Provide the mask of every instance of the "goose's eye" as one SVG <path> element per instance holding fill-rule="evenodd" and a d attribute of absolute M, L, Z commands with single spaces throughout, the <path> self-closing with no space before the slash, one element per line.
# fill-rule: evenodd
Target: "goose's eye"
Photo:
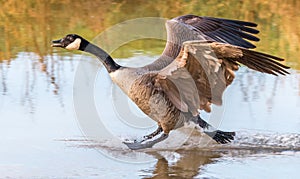
<path fill-rule="evenodd" d="M 72 36 L 68 36 L 67 39 L 67 40 L 72 42 L 73 40 L 74 42 L 74 38 Z"/>

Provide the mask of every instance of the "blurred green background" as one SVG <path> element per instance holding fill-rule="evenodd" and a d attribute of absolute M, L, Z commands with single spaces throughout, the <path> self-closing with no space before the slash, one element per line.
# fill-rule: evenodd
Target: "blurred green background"
<path fill-rule="evenodd" d="M 147 1 L 140 0 L 90 1 L 83 0 L 77 1 L 64 0 L 37 1 L 29 0 L 19 1 L 9 0 L 1 1 L 0 14 L 0 62 L 5 61 L 9 63 L 20 52 L 35 52 L 40 58 L 40 62 L 44 64 L 44 56 L 52 53 L 53 48 L 50 48 L 50 43 L 52 39 L 60 38 L 66 34 L 73 33 L 80 34 L 88 39 L 92 39 L 101 32 L 113 25 L 130 19 L 142 17 L 158 17 L 171 18 L 185 14 L 193 14 L 203 16 L 210 16 L 243 20 L 252 21 L 258 24 L 258 29 L 262 32 L 257 36 L 262 40 L 256 44 L 258 50 L 270 53 L 287 59 L 287 63 L 295 69 L 300 69 L 300 63 L 299 59 L 300 53 L 299 45 L 300 39 L 300 18 L 299 13 L 300 5 L 300 1 L 294 0 L 276 0 L 272 1 L 258 0 L 248 0 L 238 1 L 234 0 L 226 1 L 212 0 L 208 1 L 204 0 L 179 0 L 175 2 L 172 0 L 161 1 L 157 0 Z M 155 55 L 161 53 L 164 47 L 164 42 L 144 40 L 140 40 L 127 45 L 118 51 L 114 52 L 113 57 L 118 58 L 130 57 L 132 52 L 131 48 L 138 49 L 145 49 Z"/>

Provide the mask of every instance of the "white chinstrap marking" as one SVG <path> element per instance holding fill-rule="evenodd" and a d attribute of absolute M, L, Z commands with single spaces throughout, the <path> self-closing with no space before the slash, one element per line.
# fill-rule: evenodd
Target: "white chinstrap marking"
<path fill-rule="evenodd" d="M 80 46 L 81 42 L 81 39 L 79 38 L 77 38 L 73 41 L 75 42 L 70 43 L 68 46 L 64 47 L 69 50 L 78 50 Z"/>

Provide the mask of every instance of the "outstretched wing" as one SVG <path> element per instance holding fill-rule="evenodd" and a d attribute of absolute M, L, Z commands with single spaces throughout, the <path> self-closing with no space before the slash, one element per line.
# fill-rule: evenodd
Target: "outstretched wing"
<path fill-rule="evenodd" d="M 257 24 L 250 22 L 217 18 L 209 17 L 203 17 L 192 15 L 183 15 L 185 16 L 180 16 L 167 21 L 166 25 L 167 31 L 167 42 L 164 50 L 161 57 L 151 64 L 146 67 L 151 70 L 159 70 L 163 68 L 170 63 L 176 58 L 179 53 L 183 43 L 187 41 L 196 40 L 201 40 L 219 42 L 226 43 L 246 48 L 255 48 L 255 45 L 254 45 L 248 41 L 259 41 L 259 38 L 255 37 L 254 35 L 260 32 L 254 28 L 258 25 Z"/>
<path fill-rule="evenodd" d="M 198 115 L 198 109 L 202 109 L 209 112 L 211 103 L 222 105 L 222 95 L 227 86 L 231 84 L 235 76 L 233 72 L 239 69 L 239 63 L 243 64 L 250 68 L 258 71 L 275 75 L 281 74 L 284 75 L 289 73 L 285 70 L 290 68 L 279 63 L 278 61 L 282 61 L 283 59 L 270 55 L 250 50 L 245 48 L 217 42 L 189 41 L 184 43 L 179 54 L 176 59 L 157 74 L 155 81 L 155 86 L 160 90 L 162 90 L 175 106 L 183 112 L 190 112 L 194 115 Z"/>
<path fill-rule="evenodd" d="M 185 16 L 180 16 L 173 19 L 170 21 L 177 21 L 181 26 L 185 26 L 189 29 L 198 33 L 199 38 L 198 40 L 209 40 L 226 43 L 246 48 L 254 48 L 256 46 L 246 40 L 255 41 L 259 41 L 259 39 L 252 34 L 257 34 L 260 32 L 252 27 L 257 27 L 257 24 L 250 22 L 226 19 L 210 17 L 203 17 L 192 15 L 183 15 Z M 198 39 L 188 39 L 191 40 L 196 40 Z M 174 34 L 175 36 L 181 34 Z M 181 28 L 178 25 L 177 28 Z"/>

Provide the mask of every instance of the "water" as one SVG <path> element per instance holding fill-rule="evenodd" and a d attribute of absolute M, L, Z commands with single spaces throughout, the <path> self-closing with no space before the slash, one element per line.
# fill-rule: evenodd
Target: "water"
<path fill-rule="evenodd" d="M 149 178 L 154 177 L 167 178 L 173 176 L 184 177 L 244 178 L 284 177 L 287 173 L 291 178 L 297 178 L 297 169 L 300 165 L 299 155 L 300 145 L 299 100 L 297 96 L 299 91 L 299 74 L 294 70 L 290 76 L 276 78 L 251 71 L 243 68 L 238 72 L 237 79 L 225 94 L 225 109 L 220 129 L 237 130 L 237 140 L 232 144 L 223 146 L 207 143 L 207 139 L 199 131 L 188 132 L 195 127 L 191 125 L 172 133 L 167 141 L 149 150 L 138 152 L 128 150 L 122 143 L 117 141 L 104 142 L 97 142 L 86 139 L 74 112 L 72 94 L 75 73 L 80 59 L 86 59 L 85 63 L 91 66 L 96 66 L 100 69 L 95 88 L 100 93 L 104 93 L 110 90 L 101 87 L 112 84 L 105 79 L 105 72 L 95 59 L 88 56 L 76 55 L 72 57 L 53 55 L 44 58 L 52 58 L 56 63 L 61 80 L 52 84 L 44 73 L 34 69 L 39 69 L 39 65 L 33 65 L 35 60 L 33 55 L 29 53 L 21 53 L 9 65 L 1 64 L 5 75 L 6 89 L 1 96 L 1 147 L 1 177 L 47 178 L 61 178 L 68 177 L 72 178 L 91 177 L 100 178 L 104 177 L 117 178 L 121 177 L 138 178 L 142 177 Z M 119 127 L 111 129 L 116 137 L 140 136 L 156 128 L 150 121 L 148 128 L 128 130 L 132 126 L 120 125 L 120 121 L 111 119 L 108 125 Z M 128 59 L 136 63 L 141 58 L 151 60 L 150 56 L 140 56 Z M 178 138 L 186 140 L 183 146 L 173 148 Z M 270 88 L 275 90 L 270 103 Z M 250 86 L 250 81 L 253 88 L 241 90 L 241 88 Z M 103 104 L 103 100 L 98 99 L 97 106 Z M 259 92 L 254 90 L 264 86 L 264 91 L 260 88 Z M 254 171 L 257 176 L 252 176 Z M 60 87 L 56 87 L 55 83 Z"/>
<path fill-rule="evenodd" d="M 199 1 L 193 1 L 184 6 L 174 4 L 140 3 L 131 4 L 105 2 L 98 4 L 80 2 L 69 4 L 53 1 L 52 3 L 26 2 L 16 5 L 8 0 L 1 8 L 0 39 L 0 119 L 0 178 L 173 178 L 286 178 L 298 178 L 298 168 L 300 168 L 300 93 L 299 52 L 297 44 L 289 39 L 300 39 L 296 24 L 291 27 L 290 19 L 295 16 L 298 21 L 297 11 L 299 4 L 287 3 L 278 8 L 276 3 L 268 4 L 257 1 L 253 7 L 263 6 L 263 10 L 269 13 L 250 14 L 254 11 L 243 8 L 251 1 L 238 4 L 230 1 L 223 3 L 212 2 L 204 4 Z M 54 50 L 49 47 L 50 41 L 71 32 L 82 34 L 89 39 L 95 38 L 98 33 L 115 24 L 131 18 L 147 16 L 173 17 L 189 13 L 252 20 L 260 24 L 262 42 L 258 43 L 259 50 L 282 56 L 287 59 L 288 65 L 292 66 L 291 75 L 276 77 L 255 72 L 242 67 L 236 74 L 236 79 L 224 94 L 224 105 L 221 107 L 213 106 L 214 114 L 201 113 L 203 117 L 223 130 L 233 130 L 237 132 L 236 140 L 232 144 L 218 145 L 212 142 L 192 124 L 188 124 L 183 128 L 171 133 L 169 139 L 149 149 L 140 151 L 132 151 L 122 144 L 122 139 L 139 137 L 155 130 L 155 124 L 136 108 L 111 81 L 100 63 L 93 57 L 79 53 L 75 54 L 59 49 Z M 132 42 L 114 51 L 113 55 L 119 63 L 132 66 L 140 66 L 154 61 L 163 48 L 164 41 L 147 39 Z M 83 18 L 71 9 L 81 8 L 87 18 Z M 86 135 L 99 137 L 94 140 Z M 86 90 L 91 93 L 77 93 Z M 140 11 L 133 11 L 133 9 L 143 9 Z M 88 113 L 93 109 L 95 113 Z M 132 14 L 126 12 L 132 10 Z M 218 8 L 214 11 L 209 9 Z"/>

